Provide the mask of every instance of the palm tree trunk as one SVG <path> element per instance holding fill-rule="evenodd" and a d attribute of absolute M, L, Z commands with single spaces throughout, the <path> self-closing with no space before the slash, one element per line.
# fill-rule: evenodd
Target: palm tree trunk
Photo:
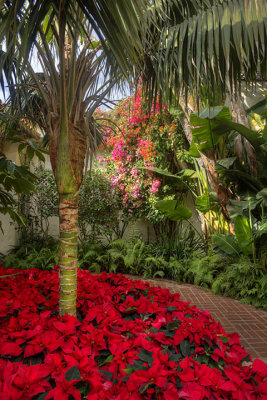
<path fill-rule="evenodd" d="M 59 266 L 60 264 L 59 279 L 60 284 L 59 291 L 59 314 L 64 315 L 65 313 L 76 316 L 77 283 L 77 254 L 78 232 L 78 207 L 77 198 L 70 194 L 60 194 L 59 207 L 60 246 L 59 253 Z"/>

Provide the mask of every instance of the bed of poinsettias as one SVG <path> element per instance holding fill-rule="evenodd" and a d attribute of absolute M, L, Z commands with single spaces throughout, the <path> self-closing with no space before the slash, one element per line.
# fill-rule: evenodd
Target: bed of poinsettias
<path fill-rule="evenodd" d="M 79 271 L 78 300 L 78 318 L 69 316 L 59 317 L 57 312 L 58 296 L 58 273 L 33 269 L 24 271 L 0 269 L 0 275 L 17 274 L 0 279 L 0 400 L 37 399 L 90 399 L 94 400 L 155 399 L 173 400 L 178 399 L 237 399 L 242 400 L 267 399 L 267 367 L 261 360 L 256 360 L 249 366 L 244 366 L 244 361 L 250 358 L 240 345 L 237 334 L 227 335 L 219 324 L 215 322 L 207 311 L 201 312 L 187 303 L 180 301 L 178 294 L 172 295 L 168 290 L 152 287 L 142 282 L 129 280 L 121 275 L 110 274 L 92 275 L 86 271 Z"/>

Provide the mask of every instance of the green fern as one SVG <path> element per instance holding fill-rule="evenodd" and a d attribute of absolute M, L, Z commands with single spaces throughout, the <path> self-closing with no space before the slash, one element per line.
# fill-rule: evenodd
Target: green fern
<path fill-rule="evenodd" d="M 248 258 L 242 257 L 238 263 L 229 264 L 222 273 L 217 276 L 212 285 L 212 291 L 216 294 L 220 294 L 235 298 L 246 304 L 252 304 L 257 307 L 261 307 L 267 310 L 267 275 L 260 266 L 251 262 Z"/>
<path fill-rule="evenodd" d="M 171 258 L 169 263 L 168 266 L 169 271 L 170 271 L 168 275 L 170 278 L 180 282 L 184 281 L 184 277 L 186 269 L 185 265 L 180 261 L 174 258 Z"/>
<path fill-rule="evenodd" d="M 11 250 L 11 252 L 4 257 L 3 260 L 4 265 L 8 268 L 13 268 L 11 267 L 22 269 L 34 268 L 45 269 L 50 269 L 54 267 L 54 265 L 58 264 L 58 243 L 51 239 L 49 244 L 48 242 L 47 245 L 43 244 L 43 248 L 37 241 L 27 245 L 26 243 L 19 248 L 15 248 Z"/>
<path fill-rule="evenodd" d="M 165 271 L 169 263 L 165 261 L 163 257 L 157 257 L 159 258 L 149 256 L 145 258 L 145 262 L 143 268 L 142 273 L 145 278 L 153 278 L 158 277 L 162 278 L 166 275 Z"/>
<path fill-rule="evenodd" d="M 111 248 L 115 248 L 122 251 L 127 248 L 128 244 L 127 243 L 124 239 L 117 239 L 115 240 L 111 242 L 110 241 L 109 247 Z"/>
<path fill-rule="evenodd" d="M 191 283 L 208 288 L 210 288 L 215 278 L 218 274 L 224 267 L 224 261 L 220 256 L 216 255 L 208 256 L 201 258 L 198 256 L 193 258 L 186 271 L 184 275 L 184 281 Z"/>

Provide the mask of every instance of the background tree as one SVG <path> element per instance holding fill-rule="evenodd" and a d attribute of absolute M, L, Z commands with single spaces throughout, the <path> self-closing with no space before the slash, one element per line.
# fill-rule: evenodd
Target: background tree
<path fill-rule="evenodd" d="M 192 135 L 190 123 L 190 114 L 197 111 L 203 105 L 215 106 L 220 104 L 224 101 L 226 92 L 231 92 L 232 101 L 235 105 L 241 86 L 241 82 L 254 83 L 258 80 L 259 76 L 264 80 L 267 70 L 266 58 L 267 38 L 267 0 L 211 0 L 163 1 L 159 0 L 154 2 L 151 11 L 157 23 L 151 26 L 152 35 L 147 35 L 147 42 L 144 46 L 145 59 L 142 71 L 143 81 L 146 88 L 146 93 L 150 100 L 159 95 L 169 104 L 176 105 L 180 103 L 184 111 L 183 126 L 188 142 L 192 144 Z M 215 168 L 217 159 L 216 153 L 211 149 L 207 152 L 200 152 L 197 161 L 201 170 L 207 171 L 210 184 L 217 194 L 222 210 L 232 232 L 233 226 L 227 209 L 230 199 L 230 193 L 223 185 Z M 255 150 L 247 141 L 247 153 L 251 155 Z M 153 41 L 148 40 L 153 36 Z M 250 160 L 256 159 L 250 156 Z"/>
<path fill-rule="evenodd" d="M 1 28 L 0 37 L 5 40 L 8 56 L 12 52 L 17 55 L 17 81 L 25 83 L 25 71 L 27 71 L 26 86 L 36 92 L 40 98 L 39 109 L 44 131 L 48 134 L 50 158 L 56 181 L 59 197 L 60 241 L 60 290 L 59 311 L 62 316 L 65 312 L 76 315 L 77 277 L 78 201 L 79 188 L 82 182 L 85 156 L 88 148 L 92 149 L 93 143 L 89 144 L 90 138 L 90 126 L 94 110 L 102 103 L 118 79 L 116 72 L 120 68 L 126 75 L 130 74 L 133 60 L 138 61 L 137 55 L 140 51 L 140 20 L 143 16 L 142 11 L 142 2 L 128 1 L 116 1 L 111 3 L 107 1 L 69 1 L 50 2 L 36 1 L 4 1 L 1 5 Z M 42 68 L 42 73 L 35 72 L 28 58 L 30 52 L 34 47 Z M 98 37 L 97 41 L 92 40 L 92 29 Z"/>

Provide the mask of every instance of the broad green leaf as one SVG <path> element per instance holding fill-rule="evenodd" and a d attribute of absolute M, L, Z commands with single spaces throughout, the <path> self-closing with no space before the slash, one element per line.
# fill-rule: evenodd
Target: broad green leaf
<path fill-rule="evenodd" d="M 112 372 L 107 370 L 103 370 L 99 369 L 100 372 L 104 375 L 105 375 L 106 378 L 110 381 L 112 380 L 113 374 Z"/>
<path fill-rule="evenodd" d="M 197 196 L 195 200 L 196 206 L 197 209 L 204 214 L 212 210 L 217 204 L 213 196 L 212 196 L 208 193 L 207 193 L 200 196 Z"/>
<path fill-rule="evenodd" d="M 191 114 L 190 121 L 194 143 L 199 151 L 206 151 L 214 148 L 215 145 L 219 143 L 223 135 L 229 134 L 231 131 L 235 131 L 239 133 L 243 136 L 253 145 L 255 149 L 259 149 L 262 144 L 266 143 L 266 139 L 258 132 L 250 129 L 243 125 L 233 122 L 232 123 L 230 111 L 227 107 L 214 107 L 216 108 L 206 109 L 198 114 Z M 195 150 L 190 148 L 192 152 Z M 261 153 L 264 150 L 260 149 Z M 222 165 L 219 161 L 218 163 Z"/>
<path fill-rule="evenodd" d="M 260 192 L 257 193 L 256 198 L 257 199 L 260 201 L 262 201 L 266 206 L 267 204 L 267 188 L 262 189 Z"/>
<path fill-rule="evenodd" d="M 69 382 L 73 380 L 80 380 L 81 378 L 80 372 L 77 366 L 73 366 L 75 367 L 72 367 L 67 371 L 65 375 L 65 379 Z"/>
<path fill-rule="evenodd" d="M 190 219 L 192 215 L 192 211 L 182 205 L 178 205 L 175 209 L 166 215 L 168 218 L 174 221 L 181 220 L 186 220 Z"/>
<path fill-rule="evenodd" d="M 267 222 L 262 223 L 261 225 L 255 234 L 255 238 L 258 239 L 262 237 L 262 236 L 266 234 L 267 236 Z"/>
<path fill-rule="evenodd" d="M 180 349 L 183 356 L 184 357 L 189 356 L 191 354 L 191 350 L 190 341 L 187 339 L 183 339 L 180 344 Z"/>
<path fill-rule="evenodd" d="M 241 124 L 233 122 L 229 120 L 219 120 L 221 121 L 216 121 L 216 122 L 218 129 L 224 129 L 226 134 L 232 132 L 230 131 L 235 131 L 239 133 L 243 136 L 253 145 L 255 149 L 257 149 L 263 144 L 267 143 L 267 139 L 266 139 L 258 132 L 248 128 L 245 126 Z"/>
<path fill-rule="evenodd" d="M 153 353 L 149 351 L 142 348 L 140 348 L 140 353 L 138 354 L 137 355 L 139 359 L 143 361 L 148 363 L 149 366 L 151 366 L 154 360 L 153 357 Z"/>
<path fill-rule="evenodd" d="M 231 115 L 228 107 L 215 107 L 214 108 L 204 109 L 198 114 L 191 114 L 190 118 L 190 122 L 194 143 L 199 151 L 205 151 L 213 149 L 215 145 L 219 143 L 223 135 L 228 132 L 228 129 L 223 126 L 220 126 L 216 123 L 223 120 L 231 121 Z"/>
<path fill-rule="evenodd" d="M 178 178 L 188 178 L 192 179 L 197 178 L 197 175 L 195 170 L 188 169 L 184 169 L 180 171 L 179 171 L 177 175 Z"/>
<path fill-rule="evenodd" d="M 256 200 L 255 197 L 250 197 L 249 199 L 240 201 L 238 200 L 230 200 L 230 204 L 226 206 L 232 220 L 234 220 L 238 215 L 242 215 L 244 211 L 250 209 L 250 210 L 254 210 L 259 203 L 259 200 Z"/>
<path fill-rule="evenodd" d="M 235 233 L 237 238 L 237 240 L 241 250 L 245 253 L 244 254 L 248 255 L 252 254 L 252 243 L 253 239 L 251 229 L 246 218 L 242 215 L 238 215 L 235 219 L 234 224 Z"/>
<path fill-rule="evenodd" d="M 39 150 L 35 151 L 35 154 L 38 159 L 43 162 L 45 162 L 45 158 L 41 151 L 37 151 Z"/>
<path fill-rule="evenodd" d="M 155 206 L 158 210 L 162 212 L 165 216 L 174 221 L 181 220 L 186 220 L 190 219 L 192 215 L 192 211 L 182 205 L 178 204 L 177 200 L 162 200 L 158 202 L 157 202 Z"/>
<path fill-rule="evenodd" d="M 26 151 L 27 153 L 27 157 L 28 155 L 29 160 L 32 160 L 34 156 L 34 149 L 32 147 L 28 146 Z"/>
<path fill-rule="evenodd" d="M 190 179 L 197 178 L 197 176 L 196 171 L 189 169 L 184 169 L 178 172 L 177 175 L 172 174 L 162 169 L 154 167 L 155 168 L 147 167 L 140 167 L 140 169 L 149 171 L 154 172 L 167 177 L 177 179 L 181 181 L 182 180 L 185 178 L 192 178 Z"/>
<path fill-rule="evenodd" d="M 189 149 L 189 155 L 193 157 L 198 158 L 201 156 L 195 143 L 193 139 L 192 141 Z"/>
<path fill-rule="evenodd" d="M 208 119 L 211 120 L 215 118 L 219 119 L 223 119 L 225 118 L 229 120 L 231 120 L 231 115 L 228 107 L 218 106 L 210 108 L 206 108 L 199 112 L 199 114 L 192 114 L 194 117 L 194 115 L 198 117 L 199 117 L 200 120 L 204 120 Z"/>
<path fill-rule="evenodd" d="M 240 252 L 239 246 L 237 240 L 235 236 L 230 234 L 229 235 L 219 234 L 213 234 L 212 237 L 213 243 L 216 251 L 216 247 L 224 253 L 230 256 L 238 256 Z"/>
<path fill-rule="evenodd" d="M 233 202 L 233 200 L 231 200 L 231 203 L 226 206 L 227 209 L 232 220 L 234 220 L 238 215 L 242 215 L 244 210 L 247 209 L 248 205 L 248 202 L 246 201 L 236 201 L 236 203 Z"/>
<path fill-rule="evenodd" d="M 158 210 L 164 213 L 167 213 L 174 210 L 177 204 L 177 200 L 161 200 L 157 202 L 155 206 Z"/>
<path fill-rule="evenodd" d="M 28 145 L 25 143 L 20 143 L 18 147 L 18 151 L 19 153 L 23 151 L 23 149 Z"/>
<path fill-rule="evenodd" d="M 228 157 L 230 158 L 226 158 L 218 160 L 216 164 L 216 168 L 219 167 L 223 167 L 227 169 L 229 169 L 230 165 L 231 167 L 232 165 L 235 161 L 237 157 Z"/>

